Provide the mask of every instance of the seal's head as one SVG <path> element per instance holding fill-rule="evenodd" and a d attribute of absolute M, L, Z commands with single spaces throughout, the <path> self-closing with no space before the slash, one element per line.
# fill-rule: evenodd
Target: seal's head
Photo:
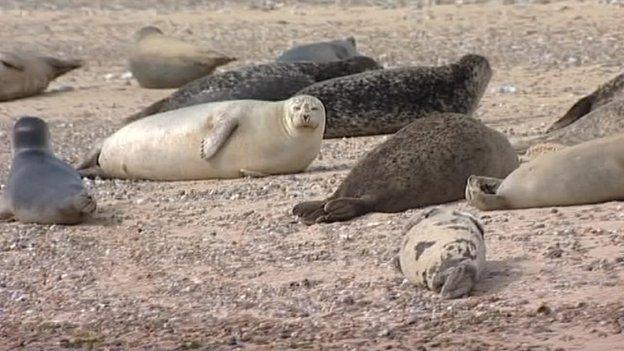
<path fill-rule="evenodd" d="M 484 85 L 483 88 L 488 84 L 492 76 L 492 70 L 489 62 L 486 57 L 480 55 L 472 54 L 462 56 L 457 63 L 458 67 L 466 72 L 474 80 L 479 83 L 478 86 Z"/>
<path fill-rule="evenodd" d="M 13 133 L 12 144 L 14 152 L 18 151 L 21 149 L 41 149 L 48 150 L 50 149 L 49 130 L 46 122 L 38 117 L 25 116 L 18 119 L 13 128 Z"/>
<path fill-rule="evenodd" d="M 286 100 L 284 106 L 285 112 L 284 110 L 286 124 L 289 128 L 287 129 L 299 129 L 303 128 L 308 129 L 315 129 L 319 127 L 324 127 L 325 119 L 325 109 L 321 101 L 315 97 L 307 95 L 298 95 Z"/>
<path fill-rule="evenodd" d="M 160 29 L 154 26 L 147 26 L 142 28 L 137 32 L 135 33 L 134 37 L 136 41 L 139 41 L 148 36 L 153 35 L 162 35 L 163 33 Z"/>
<path fill-rule="evenodd" d="M 440 225 L 445 225 L 464 226 L 471 229 L 471 231 L 479 233 L 481 237 L 483 237 L 484 229 L 480 221 L 472 214 L 438 207 L 434 207 L 425 210 L 422 214 L 422 219 L 427 218 L 435 219 Z"/>

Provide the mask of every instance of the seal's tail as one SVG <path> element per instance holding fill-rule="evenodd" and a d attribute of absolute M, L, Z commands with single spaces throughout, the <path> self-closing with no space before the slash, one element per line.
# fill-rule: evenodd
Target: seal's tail
<path fill-rule="evenodd" d="M 160 110 L 168 99 L 164 98 L 150 105 L 144 109 L 139 112 L 132 115 L 124 119 L 124 125 L 126 125 L 143 118 L 160 112 L 165 112 Z"/>
<path fill-rule="evenodd" d="M 73 59 L 63 60 L 52 57 L 44 57 L 44 59 L 53 69 L 53 78 L 56 78 L 69 72 L 75 69 L 82 67 L 85 61 L 78 59 Z"/>
<path fill-rule="evenodd" d="M 466 201 L 472 206 L 476 207 L 481 210 L 486 211 L 507 208 L 502 197 L 496 194 L 498 188 L 502 182 L 501 179 L 477 176 L 472 175 L 468 178 L 465 193 Z"/>

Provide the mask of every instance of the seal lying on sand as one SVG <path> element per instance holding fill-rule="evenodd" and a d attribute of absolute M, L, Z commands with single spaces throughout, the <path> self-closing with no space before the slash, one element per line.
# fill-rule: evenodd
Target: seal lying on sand
<path fill-rule="evenodd" d="M 313 63 L 309 62 L 293 63 L 277 63 L 249 66 L 201 78 L 186 85 L 167 97 L 153 104 L 142 111 L 126 119 L 126 123 L 154 114 L 203 103 L 231 100 L 243 100 L 248 99 L 270 101 L 278 101 L 287 99 L 303 88 L 316 82 L 332 78 L 381 68 L 377 62 L 370 58 L 361 56 L 346 60 L 328 63 Z"/>
<path fill-rule="evenodd" d="M 81 222 L 95 211 L 96 203 L 83 187 L 82 181 L 78 173 L 71 166 L 55 157 L 52 152 L 47 124 L 41 119 L 34 117 L 22 117 L 16 123 L 13 129 L 12 145 L 13 149 L 13 158 L 10 174 L 5 192 L 0 200 L 0 220 L 16 219 L 23 222 L 31 222 L 47 224 L 73 224 Z"/>
<path fill-rule="evenodd" d="M 247 175 L 258 176 L 273 174 L 294 173 L 302 171 L 313 161 L 320 151 L 325 118 L 324 108 L 318 99 L 308 96 L 296 96 L 285 101 L 271 102 L 252 100 L 240 100 L 203 104 L 158 114 L 127 125 L 106 139 L 100 148 L 96 148 L 78 168 L 83 176 L 90 176 L 162 180 L 185 180 L 219 178 L 233 178 Z"/>
<path fill-rule="evenodd" d="M 141 86 L 145 88 L 161 89 L 166 88 L 177 88 L 189 82 L 202 77 L 211 73 L 218 67 L 236 60 L 236 58 L 230 57 L 218 52 L 208 49 L 199 47 L 176 38 L 164 35 L 160 29 L 152 26 L 142 28 L 136 33 L 134 46 L 130 52 L 129 63 L 130 70 Z"/>
<path fill-rule="evenodd" d="M 548 128 L 546 132 L 551 132 L 565 127 L 584 117 L 591 112 L 602 106 L 619 99 L 624 99 L 624 73 L 623 73 L 606 83 L 597 88 L 594 92 L 578 100 L 566 113 L 566 114 Z"/>
<path fill-rule="evenodd" d="M 433 291 L 440 293 L 442 298 L 457 298 L 468 294 L 480 278 L 481 274 L 484 270 L 486 250 L 484 239 L 483 227 L 475 217 L 470 214 L 445 209 L 433 208 L 426 211 L 407 227 L 398 258 L 398 267 L 408 281 L 414 284 L 423 286 Z"/>
<path fill-rule="evenodd" d="M 322 101 L 327 111 L 327 121 L 325 138 L 386 134 L 393 133 L 417 119 L 426 116 L 433 111 L 471 114 L 476 108 L 492 74 L 487 58 L 476 55 L 466 55 L 454 64 L 438 67 L 413 67 L 389 69 L 362 73 L 317 83 L 301 90 L 297 93 L 315 96 Z"/>
<path fill-rule="evenodd" d="M 449 113 L 434 113 L 429 116 L 415 121 L 401 130 L 374 149 L 358 162 L 332 196 L 322 201 L 302 202 L 294 207 L 293 213 L 301 218 L 303 222 L 309 225 L 313 223 L 343 221 L 371 212 L 398 212 L 413 208 L 453 201 L 463 198 L 466 181 L 471 174 L 492 175 L 497 174 L 505 176 L 518 167 L 518 157 L 504 135 L 465 115 Z"/>
<path fill-rule="evenodd" d="M 64 74 L 82 66 L 82 61 L 78 60 L 63 60 L 45 56 L 38 56 L 26 53 L 16 53 L 0 52 L 0 101 L 6 101 L 36 95 L 43 92 L 48 86 L 51 81 Z"/>
<path fill-rule="evenodd" d="M 351 58 L 358 55 L 356 48 L 355 37 L 349 37 L 341 40 L 337 40 L 313 43 L 296 46 L 282 53 L 276 60 L 278 62 L 300 62 L 304 61 L 315 62 L 328 62 L 341 60 Z"/>
<path fill-rule="evenodd" d="M 601 106 L 567 126 L 544 135 L 517 140 L 513 142 L 514 148 L 519 152 L 523 152 L 533 145 L 547 143 L 551 144 L 574 145 L 595 139 L 620 134 L 624 132 L 624 97 Z"/>
<path fill-rule="evenodd" d="M 478 176 L 471 176 L 467 183 L 465 196 L 470 204 L 482 210 L 510 209 L 589 204 L 624 199 L 624 134 L 594 140 L 543 155 L 522 165 L 503 180 Z"/>

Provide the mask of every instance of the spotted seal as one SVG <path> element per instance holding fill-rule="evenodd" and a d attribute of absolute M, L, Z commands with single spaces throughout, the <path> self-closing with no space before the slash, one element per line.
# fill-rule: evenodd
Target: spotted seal
<path fill-rule="evenodd" d="M 297 94 L 311 95 L 321 99 L 327 110 L 327 121 L 325 138 L 330 138 L 385 134 L 393 133 L 419 118 L 426 116 L 432 111 L 470 114 L 475 110 L 492 74 L 488 60 L 484 57 L 476 55 L 466 55 L 457 62 L 446 66 L 434 67 L 409 67 L 367 72 L 320 82 L 300 90 Z"/>
<path fill-rule="evenodd" d="M 318 99 L 308 96 L 296 96 L 284 101 L 272 102 L 253 100 L 236 100 L 196 105 L 151 116 L 125 126 L 106 139 L 101 146 L 96 148 L 78 168 L 83 176 L 108 178 L 112 177 L 134 179 L 171 180 L 190 180 L 292 173 L 303 171 L 318 155 L 321 144 L 325 118 L 324 108 Z"/>
<path fill-rule="evenodd" d="M 270 101 L 278 101 L 288 99 L 301 89 L 316 82 L 340 76 L 357 73 L 367 70 L 380 69 L 381 67 L 376 61 L 370 58 L 361 56 L 336 62 L 324 63 L 301 62 L 297 63 L 274 63 L 249 66 L 200 78 L 184 86 L 169 96 L 149 106 L 138 113 L 127 118 L 126 123 L 140 119 L 146 116 L 171 110 L 203 103 L 231 100 L 241 100 L 248 99 Z"/>
<path fill-rule="evenodd" d="M 49 83 L 58 77 L 82 66 L 82 61 L 73 59 L 68 60 L 64 60 L 46 56 L 40 56 L 29 53 L 20 53 L 0 52 L 0 101 L 5 101 L 32 96 L 42 93 L 48 87 Z"/>
<path fill-rule="evenodd" d="M 398 212 L 413 208 L 443 203 L 463 198 L 466 181 L 471 174 L 491 175 L 496 174 L 506 176 L 519 165 L 517 155 L 504 135 L 465 115 L 450 113 L 433 113 L 429 116 L 416 120 L 379 145 L 358 162 L 333 194 L 326 200 L 303 202 L 294 207 L 293 214 L 309 225 L 313 223 L 343 221 L 372 212 Z"/>
<path fill-rule="evenodd" d="M 48 127 L 45 121 L 36 117 L 22 117 L 14 124 L 12 139 L 13 158 L 8 182 L 4 193 L 0 201 L 0 219 L 6 220 L 13 219 L 24 222 L 32 222 L 46 224 L 75 224 L 81 222 L 96 211 L 96 202 L 84 188 L 79 174 L 71 166 L 55 157 L 52 151 Z"/>
<path fill-rule="evenodd" d="M 142 87 L 155 89 L 178 88 L 187 83 L 211 73 L 218 67 L 236 60 L 236 58 L 225 55 L 216 51 L 191 44 L 174 37 L 164 35 L 162 31 L 156 27 L 149 26 L 141 29 L 135 34 L 135 42 L 130 52 L 129 59 L 129 69 Z"/>
<path fill-rule="evenodd" d="M 523 165 L 503 179 L 479 176 L 472 176 L 468 179 L 465 196 L 469 204 L 483 210 L 492 210 L 577 205 L 624 199 L 624 135 L 618 135 L 593 140 L 542 155 Z"/>
<path fill-rule="evenodd" d="M 300 62 L 304 61 L 315 62 L 331 62 L 351 58 L 358 55 L 356 48 L 356 42 L 353 36 L 344 39 L 312 43 L 296 46 L 287 50 L 275 59 L 278 62 Z"/>
<path fill-rule="evenodd" d="M 486 251 L 483 226 L 472 214 L 447 209 L 434 208 L 426 210 L 417 220 L 410 223 L 405 231 L 403 240 L 398 258 L 398 267 L 407 280 L 414 284 L 425 287 L 440 294 L 443 299 L 457 298 L 468 295 L 480 278 L 485 266 Z"/>

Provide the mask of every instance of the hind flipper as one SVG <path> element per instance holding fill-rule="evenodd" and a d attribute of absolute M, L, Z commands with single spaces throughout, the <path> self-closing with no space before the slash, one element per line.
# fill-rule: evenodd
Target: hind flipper
<path fill-rule="evenodd" d="M 302 202 L 298 204 L 294 207 L 292 211 L 293 215 L 300 217 L 303 223 L 307 225 L 311 225 L 316 223 L 316 219 L 325 214 L 323 208 L 326 202 L 327 201 L 310 201 L 306 202 Z"/>
<path fill-rule="evenodd" d="M 477 278 L 477 272 L 474 266 L 467 262 L 455 267 L 448 268 L 443 274 L 445 278 L 444 284 L 441 286 L 440 294 L 443 299 L 452 299 L 461 297 L 469 294 L 476 282 Z"/>
<path fill-rule="evenodd" d="M 108 174 L 99 166 L 92 166 L 94 167 L 82 168 L 84 169 L 79 169 L 78 172 L 82 178 L 87 178 L 92 179 L 96 178 L 107 179 L 112 179 L 116 178 Z"/>
<path fill-rule="evenodd" d="M 167 102 L 168 98 L 164 98 L 150 105 L 144 109 L 139 112 L 132 115 L 128 117 L 123 120 L 123 124 L 126 125 L 143 118 L 157 113 L 163 112 L 165 111 L 161 111 L 162 106 Z"/>
<path fill-rule="evenodd" d="M 201 158 L 207 161 L 214 157 L 227 141 L 238 126 L 238 119 L 224 115 L 221 115 L 215 123 L 213 128 L 208 136 L 202 140 L 200 152 L 201 154 Z"/>
<path fill-rule="evenodd" d="M 345 221 L 365 214 L 372 211 L 373 205 L 372 199 L 366 198 L 352 198 L 342 197 L 344 198 L 339 198 L 328 201 L 323 207 L 324 215 L 317 218 L 316 221 L 318 223 L 325 222 L 329 223 L 339 221 Z"/>
<path fill-rule="evenodd" d="M 73 59 L 63 60 L 52 57 L 43 57 L 43 60 L 52 68 L 51 77 L 49 77 L 53 79 L 65 74 L 75 69 L 82 67 L 84 61 L 77 59 Z"/>
<path fill-rule="evenodd" d="M 75 168 L 80 171 L 80 170 L 93 167 L 98 166 L 98 162 L 101 151 L 103 145 L 104 139 L 99 139 L 92 148 L 81 161 L 80 160 Z"/>
<path fill-rule="evenodd" d="M 479 209 L 484 211 L 508 208 L 503 197 L 496 194 L 498 188 L 502 182 L 502 179 L 476 176 L 473 175 L 468 178 L 465 194 L 466 199 L 469 204 Z"/>
<path fill-rule="evenodd" d="M 565 115 L 551 125 L 546 131 L 546 133 L 549 133 L 567 126 L 573 123 L 590 112 L 596 97 L 593 93 L 580 99 L 567 111 Z"/>
<path fill-rule="evenodd" d="M 2 197 L 0 197 L 0 221 L 7 221 L 11 220 L 14 216 L 13 212 L 6 198 Z"/>

